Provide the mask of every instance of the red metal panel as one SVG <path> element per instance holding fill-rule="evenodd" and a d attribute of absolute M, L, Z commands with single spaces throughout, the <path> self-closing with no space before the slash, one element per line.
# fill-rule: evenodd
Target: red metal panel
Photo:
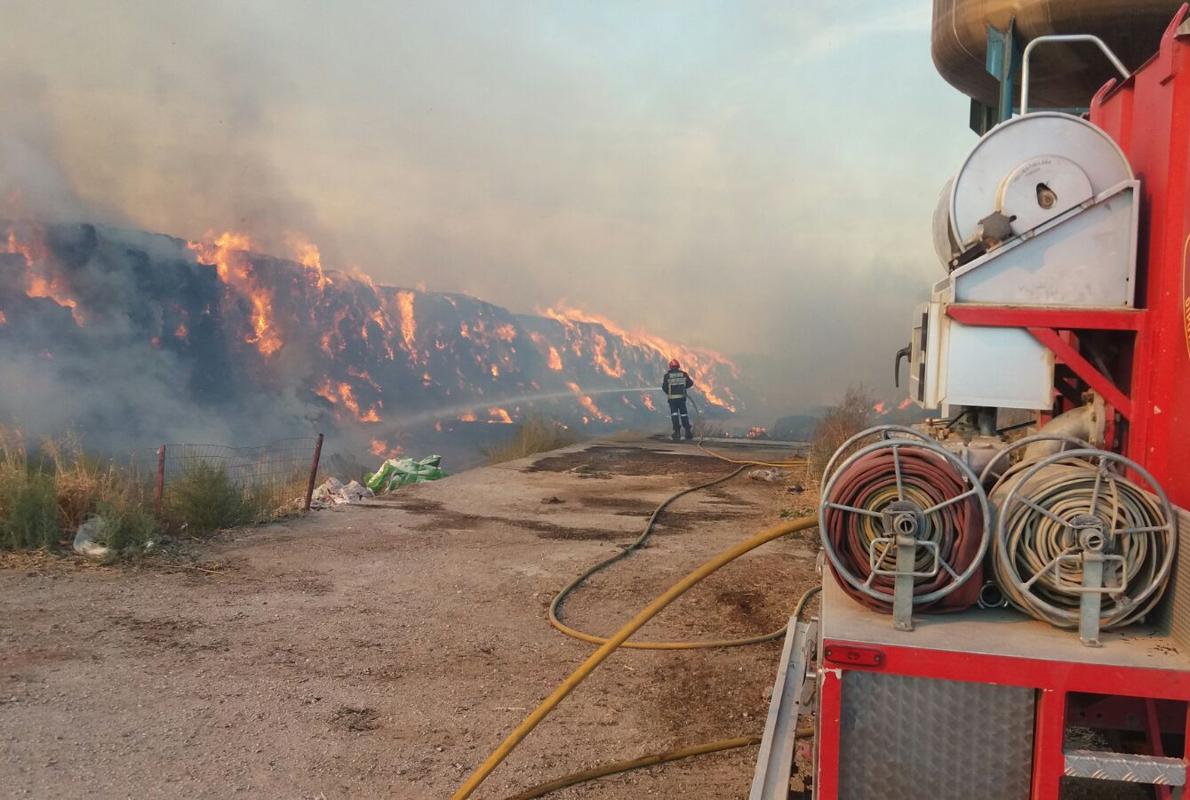
<path fill-rule="evenodd" d="M 841 730 L 842 670 L 823 668 L 820 673 L 822 678 L 819 694 L 817 725 L 816 783 L 815 800 L 837 800 L 839 785 L 839 763 Z"/>
<path fill-rule="evenodd" d="M 1029 333 L 1063 362 L 1072 369 L 1079 378 L 1083 380 L 1126 418 L 1131 419 L 1133 415 L 1133 403 L 1110 379 L 1103 375 L 1072 346 L 1061 338 L 1054 330 L 1048 328 L 1028 327 Z"/>
<path fill-rule="evenodd" d="M 1000 306 L 976 304 L 952 304 L 946 308 L 948 316 L 963 324 L 1000 327 L 1040 327 L 1067 330 L 1095 330 L 1138 331 L 1144 326 L 1145 314 L 1142 310 L 1120 309 L 1076 309 L 1018 306 Z"/>
<path fill-rule="evenodd" d="M 966 681 L 1034 688 L 1038 690 L 1031 800 L 1058 800 L 1061 779 L 1065 768 L 1064 743 L 1068 695 L 1075 692 L 1113 696 L 1128 696 L 1190 702 L 1190 671 L 1142 668 L 927 649 L 898 646 L 878 646 L 884 657 L 882 665 L 843 669 L 823 668 L 818 727 L 818 759 L 817 764 L 818 800 L 837 800 L 839 783 L 839 754 L 843 675 L 848 671 L 866 671 L 942 680 Z M 873 649 L 871 644 L 825 638 L 822 647 Z M 1190 712 L 1186 724 L 1190 730 Z"/>
<path fill-rule="evenodd" d="M 1142 221 L 1138 276 L 1139 304 L 1147 310 L 1147 324 L 1137 337 L 1133 384 L 1130 388 L 1136 411 L 1128 432 L 1128 454 L 1142 462 L 1163 485 L 1175 504 L 1190 505 L 1190 470 L 1184 469 L 1183 455 L 1190 447 L 1190 316 L 1187 250 L 1190 245 L 1190 35 L 1177 33 L 1188 15 L 1184 5 L 1165 32 L 1157 55 L 1123 83 L 1106 85 L 1091 102 L 1091 121 L 1105 130 L 1121 146 L 1141 181 Z"/>

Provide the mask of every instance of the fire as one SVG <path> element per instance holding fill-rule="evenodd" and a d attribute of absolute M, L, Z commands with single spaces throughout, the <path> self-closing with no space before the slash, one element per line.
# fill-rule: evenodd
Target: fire
<path fill-rule="evenodd" d="M 643 394 L 642 397 L 642 401 L 646 408 L 650 410 L 655 411 L 656 407 L 652 398 L 649 394 Z"/>
<path fill-rule="evenodd" d="M 501 340 L 507 342 L 512 342 L 516 337 L 516 330 L 514 326 L 510 324 L 504 324 L 497 327 L 494 332 L 495 336 Z"/>
<path fill-rule="evenodd" d="M 321 263 L 321 256 L 319 247 L 302 234 L 293 232 L 288 238 L 294 260 L 301 264 L 309 270 L 318 291 L 321 292 L 333 282 L 326 276 Z"/>
<path fill-rule="evenodd" d="M 623 339 L 628 346 L 638 348 L 657 360 L 667 361 L 671 358 L 678 358 L 686 369 L 691 372 L 708 402 L 730 411 L 736 411 L 730 389 L 714 385 L 714 370 L 721 367 L 734 377 L 738 377 L 738 369 L 735 364 L 721 354 L 705 349 L 693 349 L 680 346 L 653 334 L 641 331 L 629 331 L 609 319 L 560 303 L 556 307 L 541 311 L 542 315 L 560 322 L 574 337 L 570 344 L 576 355 L 581 355 L 580 334 L 577 328 L 578 323 L 602 326 L 606 331 Z M 610 375 L 620 368 L 619 359 L 609 362 L 605 353 L 599 353 L 599 338 L 591 337 L 595 344 L 594 358 L 600 369 Z"/>
<path fill-rule="evenodd" d="M 581 388 L 577 383 L 571 382 L 567 382 L 567 386 L 576 396 L 580 404 L 591 416 L 596 418 L 605 423 L 609 423 L 613 420 L 601 411 L 594 402 L 591 397 L 583 394 Z M 588 423 L 588 419 L 584 417 L 584 424 Z"/>
<path fill-rule="evenodd" d="M 913 403 L 913 399 L 908 397 L 903 400 L 897 405 L 897 410 L 903 410 L 909 407 Z"/>
<path fill-rule="evenodd" d="M 490 372 L 493 379 L 498 379 L 500 374 L 499 367 L 495 364 L 490 364 Z"/>
<path fill-rule="evenodd" d="M 215 268 L 220 281 L 247 299 L 251 308 L 250 319 L 253 332 L 243 339 L 253 345 L 266 357 L 271 356 L 284 345 L 273 323 L 272 294 L 255 280 L 247 253 L 251 246 L 251 240 L 247 235 L 228 231 L 215 237 L 210 231 L 203 242 L 187 242 L 187 247 L 195 253 L 198 262 Z"/>
<path fill-rule="evenodd" d="M 188 337 L 188 331 L 187 326 L 183 323 L 179 323 L 174 332 L 175 338 L 186 340 Z"/>
<path fill-rule="evenodd" d="M 361 413 L 361 409 L 353 388 L 350 383 L 342 382 L 334 385 L 328 377 L 317 387 L 312 391 L 332 405 L 341 405 L 353 414 L 359 422 L 374 423 L 382 421 L 375 408 L 369 408 L 367 412 Z"/>
<path fill-rule="evenodd" d="M 512 424 L 513 420 L 507 411 L 502 408 L 494 407 L 488 409 L 489 417 L 488 423 L 501 424 Z"/>
<path fill-rule="evenodd" d="M 413 292 L 404 290 L 396 292 L 396 298 L 399 314 L 399 324 L 406 351 L 410 354 L 411 358 L 416 362 L 416 322 L 414 304 L 415 296 Z"/>
<path fill-rule="evenodd" d="M 11 225 L 7 232 L 4 253 L 21 255 L 25 263 L 26 271 L 26 297 L 48 299 L 60 306 L 69 309 L 76 325 L 83 327 L 85 320 L 76 300 L 71 296 L 62 275 L 52 274 L 47 277 L 44 273 L 49 268 L 46 249 L 40 240 L 24 241 L 18 238 L 15 230 Z"/>
<path fill-rule="evenodd" d="M 623 371 L 618 354 L 613 354 L 613 360 L 609 361 L 607 357 L 607 341 L 605 337 L 595 332 L 592 337 L 594 343 L 593 356 L 598 368 L 610 377 L 619 378 L 623 376 Z"/>
<path fill-rule="evenodd" d="M 6 315 L 3 310 L 0 310 L 0 326 L 7 324 L 7 319 Z"/>
<path fill-rule="evenodd" d="M 386 441 L 381 439 L 372 439 L 370 443 L 370 452 L 375 456 L 382 458 L 391 458 L 396 456 L 403 452 L 403 448 L 399 445 L 395 444 L 391 445 Z"/>
<path fill-rule="evenodd" d="M 548 368 L 554 371 L 561 371 L 564 367 L 558 350 L 553 346 L 548 343 L 542 335 L 536 332 L 531 332 L 530 338 L 546 356 Z"/>
<path fill-rule="evenodd" d="M 459 415 L 458 420 L 462 422 L 475 422 L 477 419 L 476 415 L 472 412 L 466 412 Z"/>
<path fill-rule="evenodd" d="M 880 401 L 873 406 L 872 409 L 873 412 L 878 415 L 883 415 L 887 414 L 889 410 L 886 403 L 884 401 Z"/>

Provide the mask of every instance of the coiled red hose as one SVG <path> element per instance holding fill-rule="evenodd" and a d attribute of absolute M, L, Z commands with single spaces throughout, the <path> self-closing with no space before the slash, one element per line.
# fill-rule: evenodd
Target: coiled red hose
<path fill-rule="evenodd" d="M 881 520 L 871 515 L 829 507 L 824 511 L 824 533 L 847 570 L 878 591 L 893 595 L 895 577 L 871 573 L 869 553 L 872 540 L 886 536 Z M 918 539 L 936 542 L 940 558 L 961 576 L 978 556 L 983 525 L 979 502 L 973 495 L 937 510 L 925 517 Z M 836 478 L 828 501 L 876 513 L 899 498 L 894 453 L 888 449 L 862 455 Z M 959 495 L 970 488 L 956 469 L 943 458 L 920 448 L 905 447 L 898 450 L 904 499 L 924 510 Z M 962 587 L 936 600 L 916 606 L 917 611 L 954 611 L 974 605 L 983 582 L 981 566 Z M 860 603 L 885 613 L 891 612 L 891 604 L 861 592 L 839 575 L 833 563 L 826 559 L 840 586 Z M 953 581 L 953 575 L 943 568 L 935 576 L 915 578 L 914 595 L 923 595 L 937 590 Z M 915 572 L 929 572 L 934 560 L 929 548 L 918 547 Z M 877 566 L 890 571 L 895 564 L 895 548 L 889 548 Z"/>

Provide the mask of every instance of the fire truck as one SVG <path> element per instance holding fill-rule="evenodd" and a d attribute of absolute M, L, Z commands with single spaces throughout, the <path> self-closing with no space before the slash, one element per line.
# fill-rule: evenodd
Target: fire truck
<path fill-rule="evenodd" d="M 945 78 L 972 98 L 970 123 L 980 138 L 943 190 L 933 222 L 940 276 L 912 314 L 911 343 L 896 356 L 911 397 L 940 420 L 929 426 L 873 428 L 844 443 L 823 473 L 820 525 L 823 573 L 820 611 L 810 621 L 790 621 L 750 798 L 789 797 L 791 777 L 805 796 L 826 800 L 923 799 L 1185 798 L 1190 740 L 1190 544 L 1190 427 L 1190 15 L 1185 5 L 1147 0 L 934 0 L 934 61 Z M 798 719 L 815 718 L 813 746 L 798 745 Z"/>

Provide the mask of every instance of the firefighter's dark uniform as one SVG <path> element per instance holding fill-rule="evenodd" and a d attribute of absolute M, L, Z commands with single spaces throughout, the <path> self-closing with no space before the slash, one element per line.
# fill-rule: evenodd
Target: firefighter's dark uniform
<path fill-rule="evenodd" d="M 693 439 L 692 430 L 687 408 L 687 390 L 693 386 L 694 382 L 686 372 L 680 369 L 671 369 L 664 376 L 661 389 L 666 393 L 669 406 L 673 431 L 672 438 L 676 440 L 680 437 L 680 428 L 684 428 L 686 439 Z"/>

